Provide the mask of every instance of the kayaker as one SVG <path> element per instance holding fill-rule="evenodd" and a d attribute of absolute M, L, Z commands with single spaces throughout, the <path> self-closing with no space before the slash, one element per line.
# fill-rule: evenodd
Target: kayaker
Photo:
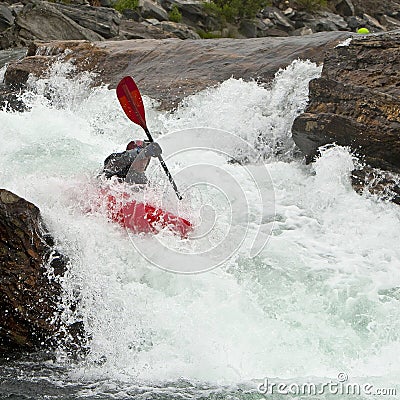
<path fill-rule="evenodd" d="M 114 175 L 122 181 L 124 181 L 130 184 L 147 184 L 148 180 L 145 174 L 145 171 L 150 161 L 151 157 L 157 157 L 162 154 L 162 150 L 158 143 L 154 142 L 136 140 L 128 143 L 125 152 L 114 153 L 107 157 L 104 163 L 104 167 L 102 172 L 107 179 L 111 179 Z"/>

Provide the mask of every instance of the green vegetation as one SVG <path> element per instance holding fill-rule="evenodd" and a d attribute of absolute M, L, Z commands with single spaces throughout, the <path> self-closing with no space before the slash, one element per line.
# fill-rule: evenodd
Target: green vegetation
<path fill-rule="evenodd" d="M 130 9 L 136 9 L 138 6 L 138 0 L 117 0 L 116 4 L 115 2 L 114 8 L 118 11 L 122 12 L 123 10 Z"/>
<path fill-rule="evenodd" d="M 259 11 L 264 7 L 269 4 L 270 4 L 270 0 L 211 0 L 210 2 L 204 3 L 203 7 L 209 14 L 213 15 L 219 19 L 221 23 L 228 22 L 235 22 L 238 20 L 246 18 L 254 18 Z"/>
<path fill-rule="evenodd" d="M 311 12 L 315 11 L 323 7 L 327 6 L 327 0 L 296 0 L 296 4 L 302 9 L 307 10 L 305 11 Z"/>
<path fill-rule="evenodd" d="M 206 32 L 203 30 L 199 29 L 197 32 L 202 39 L 215 39 L 223 37 L 221 36 L 223 35 L 211 32 Z"/>
<path fill-rule="evenodd" d="M 177 6 L 174 4 L 171 9 L 171 10 L 168 15 L 170 21 L 178 23 L 181 22 L 182 18 L 182 15 Z"/>

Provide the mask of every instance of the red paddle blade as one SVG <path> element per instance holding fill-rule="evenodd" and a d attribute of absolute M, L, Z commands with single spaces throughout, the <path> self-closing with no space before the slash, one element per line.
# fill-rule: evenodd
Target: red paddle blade
<path fill-rule="evenodd" d="M 123 109 L 128 118 L 132 121 L 140 126 L 146 130 L 147 128 L 145 117 L 145 111 L 141 95 L 137 86 L 133 79 L 129 76 L 122 79 L 119 83 L 116 90 L 118 98 Z"/>

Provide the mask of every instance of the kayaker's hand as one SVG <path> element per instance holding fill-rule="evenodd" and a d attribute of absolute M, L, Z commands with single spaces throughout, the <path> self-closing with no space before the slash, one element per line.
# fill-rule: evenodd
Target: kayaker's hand
<path fill-rule="evenodd" d="M 151 142 L 145 147 L 144 151 L 146 156 L 149 157 L 157 157 L 161 155 L 162 154 L 162 150 L 159 144 L 155 142 Z"/>

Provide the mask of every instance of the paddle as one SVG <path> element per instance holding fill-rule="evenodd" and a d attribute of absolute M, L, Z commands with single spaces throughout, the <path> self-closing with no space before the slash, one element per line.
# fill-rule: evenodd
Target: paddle
<path fill-rule="evenodd" d="M 116 90 L 119 101 L 125 113 L 129 119 L 143 128 L 150 142 L 154 142 L 154 141 L 147 127 L 145 116 L 145 111 L 141 95 L 137 86 L 133 79 L 129 76 L 122 79 L 119 83 Z M 175 182 L 168 169 L 161 155 L 159 155 L 158 158 L 168 178 L 172 185 L 179 200 L 183 200 L 182 199 Z"/>

